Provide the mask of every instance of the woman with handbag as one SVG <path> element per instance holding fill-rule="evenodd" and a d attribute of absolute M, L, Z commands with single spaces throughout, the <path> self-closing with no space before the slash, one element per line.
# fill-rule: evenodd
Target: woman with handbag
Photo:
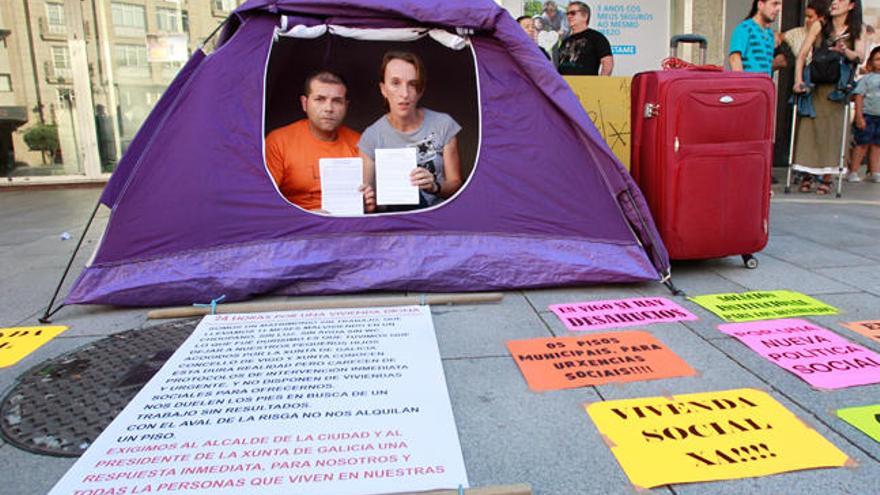
<path fill-rule="evenodd" d="M 812 168 L 823 168 L 833 166 L 839 162 L 840 146 L 849 123 L 843 121 L 855 68 L 864 57 L 865 42 L 861 0 L 832 0 L 828 15 L 825 21 L 814 23 L 809 30 L 796 60 L 794 92 L 799 93 L 808 93 L 807 101 L 811 101 L 815 117 L 800 117 L 795 145 L 794 162 Z M 817 187 L 817 195 L 830 193 L 830 176 L 824 176 Z M 808 192 L 812 186 L 809 176 L 801 185 L 801 192 Z M 812 49 L 812 58 L 809 66 L 805 62 Z"/>

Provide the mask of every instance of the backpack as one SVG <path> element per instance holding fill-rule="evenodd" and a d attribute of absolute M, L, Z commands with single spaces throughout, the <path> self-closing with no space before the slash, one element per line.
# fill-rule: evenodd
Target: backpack
<path fill-rule="evenodd" d="M 840 54 L 831 50 L 827 43 L 823 42 L 813 50 L 812 59 L 809 65 L 810 71 L 810 82 L 818 84 L 837 83 L 840 78 L 840 66 L 842 58 Z"/>

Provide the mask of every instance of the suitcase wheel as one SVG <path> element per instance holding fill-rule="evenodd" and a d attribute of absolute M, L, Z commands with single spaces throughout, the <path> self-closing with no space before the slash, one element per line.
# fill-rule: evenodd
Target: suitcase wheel
<path fill-rule="evenodd" d="M 745 266 L 745 267 L 749 269 L 755 269 L 758 267 L 759 263 L 757 258 L 750 254 L 741 255 Z"/>

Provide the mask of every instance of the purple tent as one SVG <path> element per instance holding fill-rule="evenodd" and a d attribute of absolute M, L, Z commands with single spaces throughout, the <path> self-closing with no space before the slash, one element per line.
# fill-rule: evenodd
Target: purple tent
<path fill-rule="evenodd" d="M 375 290 L 446 292 L 656 280 L 670 272 L 667 255 L 639 189 L 609 150 L 571 90 L 508 13 L 489 0 L 450 0 L 439 4 L 426 0 L 249 0 L 230 17 L 213 54 L 197 51 L 161 98 L 121 160 L 100 201 L 113 210 L 99 247 L 64 302 L 147 306 L 204 302 L 225 293 L 228 300 L 243 300 L 259 294 L 328 294 Z M 473 55 L 478 91 L 479 137 L 472 175 L 459 193 L 436 208 L 418 212 L 333 218 L 309 213 L 287 202 L 278 192 L 264 164 L 265 89 L 269 55 L 281 29 L 291 25 L 370 28 L 417 27 L 463 34 Z"/>

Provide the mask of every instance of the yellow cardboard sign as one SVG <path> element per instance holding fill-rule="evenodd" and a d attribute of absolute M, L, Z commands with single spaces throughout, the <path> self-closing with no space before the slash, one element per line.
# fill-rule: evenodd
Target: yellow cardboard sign
<path fill-rule="evenodd" d="M 564 78 L 578 98 L 605 141 L 619 161 L 629 170 L 630 164 L 631 142 L 631 77 L 565 76 Z"/>
<path fill-rule="evenodd" d="M 34 351 L 59 334 L 68 329 L 68 326 L 40 326 L 36 327 L 26 327 L 0 328 L 0 368 L 12 366 L 29 354 Z"/>
<path fill-rule="evenodd" d="M 776 290 L 774 291 L 754 291 L 739 293 L 730 293 L 703 295 L 688 298 L 692 301 L 710 311 L 726 321 L 731 322 L 743 322 L 772 319 L 781 319 L 795 316 L 812 315 L 823 315 L 838 314 L 837 309 L 809 296 L 798 292 L 786 290 Z"/>
<path fill-rule="evenodd" d="M 586 406 L 586 410 L 606 440 L 619 463 L 633 484 L 641 488 L 650 488 L 668 484 L 732 479 L 760 476 L 805 469 L 844 466 L 849 457 L 818 433 L 801 422 L 798 418 L 765 392 L 753 389 L 735 389 L 725 391 L 680 395 L 669 398 L 653 397 L 593 403 Z"/>

